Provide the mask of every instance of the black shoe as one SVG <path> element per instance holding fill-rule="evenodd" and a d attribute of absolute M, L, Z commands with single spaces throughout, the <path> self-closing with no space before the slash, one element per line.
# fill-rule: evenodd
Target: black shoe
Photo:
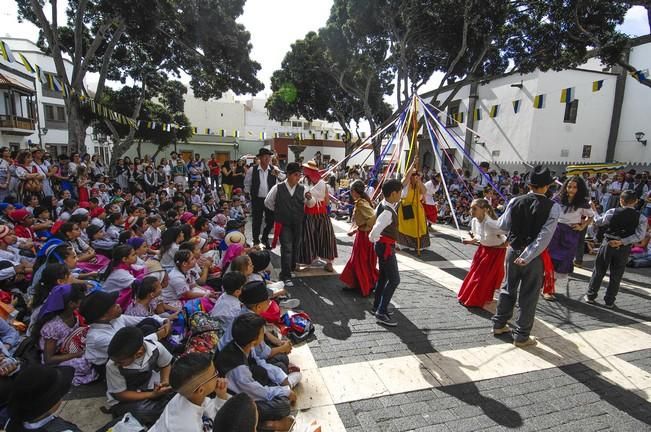
<path fill-rule="evenodd" d="M 390 306 L 386 308 L 388 309 L 387 310 L 386 315 L 391 316 L 393 316 L 396 309 Z M 371 312 L 371 314 L 375 316 L 377 312 L 377 309 L 372 309 Z"/>
<path fill-rule="evenodd" d="M 603 306 L 608 309 L 615 309 L 615 304 L 613 303 L 609 304 L 605 303 Z"/>
<path fill-rule="evenodd" d="M 391 319 L 388 315 L 382 314 L 376 314 L 376 322 L 380 324 L 382 324 L 386 326 L 393 327 L 397 326 L 397 322 Z"/>
<path fill-rule="evenodd" d="M 595 299 L 591 298 L 586 295 L 584 298 L 585 302 L 592 305 L 596 304 L 596 303 Z"/>

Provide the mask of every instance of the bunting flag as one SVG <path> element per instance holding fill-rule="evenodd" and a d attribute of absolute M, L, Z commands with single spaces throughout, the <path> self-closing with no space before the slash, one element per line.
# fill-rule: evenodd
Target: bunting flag
<path fill-rule="evenodd" d="M 336 139 L 339 140 L 341 139 L 341 135 L 340 133 L 336 133 L 335 136 Z"/>
<path fill-rule="evenodd" d="M 31 64 L 25 57 L 22 53 L 18 53 L 18 55 L 22 64 L 29 73 L 35 73 L 35 69 L 33 68 Z"/>
<path fill-rule="evenodd" d="M 514 113 L 516 113 L 516 115 L 519 111 L 521 102 L 520 100 L 515 100 L 511 103 L 513 104 Z"/>
<path fill-rule="evenodd" d="M 324 134 L 325 139 L 327 140 L 328 138 L 328 131 L 325 131 Z"/>
<path fill-rule="evenodd" d="M 263 141 L 266 140 L 266 132 L 261 132 L 259 135 L 259 139 Z"/>
<path fill-rule="evenodd" d="M 572 102 L 573 101 L 574 93 L 574 88 L 564 88 L 566 89 L 562 89 L 561 93 L 560 102 L 563 103 L 568 104 Z"/>
<path fill-rule="evenodd" d="M 534 108 L 539 109 L 545 108 L 544 107 L 544 95 L 538 95 L 534 97 L 534 103 L 533 101 Z"/>
<path fill-rule="evenodd" d="M 303 138 L 303 134 L 301 133 L 297 133 L 296 135 L 296 139 L 299 141 L 301 141 Z"/>
<path fill-rule="evenodd" d="M 499 110 L 499 105 L 493 105 L 490 110 L 489 116 L 492 118 L 493 118 L 497 117 Z"/>
<path fill-rule="evenodd" d="M 481 120 L 482 116 L 481 114 L 481 110 L 480 108 L 476 108 L 474 112 L 474 120 L 477 121 Z"/>
<path fill-rule="evenodd" d="M 592 86 L 592 92 L 596 92 L 600 91 L 603 86 L 604 80 L 596 80 L 598 81 L 593 81 Z"/>
<path fill-rule="evenodd" d="M 46 74 L 47 78 L 48 86 L 51 91 L 62 91 L 62 87 L 60 81 L 52 74 Z"/>
<path fill-rule="evenodd" d="M 43 71 L 40 67 L 41 66 L 36 65 L 36 74 L 39 81 L 39 82 L 43 83 L 43 84 L 47 82 L 45 73 Z"/>
<path fill-rule="evenodd" d="M 464 113 L 462 112 L 456 112 L 458 113 L 454 113 L 452 117 L 458 123 L 463 123 L 464 121 Z"/>
<path fill-rule="evenodd" d="M 3 41 L 0 41 L 0 56 L 6 61 L 10 63 L 16 61 L 14 56 L 11 50 L 7 44 Z"/>
<path fill-rule="evenodd" d="M 205 130 L 205 134 L 208 135 L 210 135 L 211 131 L 211 130 L 210 128 L 206 128 Z"/>
<path fill-rule="evenodd" d="M 233 137 L 237 138 L 240 137 L 240 133 L 239 130 L 234 130 L 233 133 Z"/>
<path fill-rule="evenodd" d="M 635 79 L 641 82 L 641 81 L 645 81 L 647 78 L 645 72 L 646 71 L 641 70 L 637 70 L 639 71 L 631 72 L 631 76 Z"/>
<path fill-rule="evenodd" d="M 219 132 L 219 136 L 224 137 L 226 136 L 225 131 L 225 129 L 220 129 Z"/>
<path fill-rule="evenodd" d="M 192 127 L 193 136 L 194 135 L 196 135 L 198 130 L 198 128 L 196 127 Z"/>

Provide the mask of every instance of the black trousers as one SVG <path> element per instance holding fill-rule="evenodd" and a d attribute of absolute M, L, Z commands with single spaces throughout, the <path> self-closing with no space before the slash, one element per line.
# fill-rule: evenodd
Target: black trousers
<path fill-rule="evenodd" d="M 253 243 L 257 245 L 260 241 L 260 234 L 262 230 L 262 242 L 266 244 L 268 242 L 268 238 L 274 226 L 274 212 L 265 207 L 264 202 L 265 198 L 253 197 L 251 202 L 252 206 L 252 227 Z M 263 231 L 262 229 L 263 215 L 265 226 Z"/>
<path fill-rule="evenodd" d="M 284 224 L 280 235 L 281 257 L 281 271 L 279 276 L 281 280 L 286 280 L 291 278 L 291 272 L 296 269 L 297 262 L 296 258 L 298 253 L 298 249 L 302 234 L 302 223 L 297 224 Z"/>
<path fill-rule="evenodd" d="M 127 413 L 131 413 L 142 425 L 151 426 L 158 420 L 164 410 L 167 403 L 171 400 L 175 393 L 170 393 L 158 399 L 152 400 L 150 399 L 132 402 L 121 402 L 111 407 L 110 411 L 113 416 L 117 418 L 123 417 Z"/>
<path fill-rule="evenodd" d="M 575 256 L 575 260 L 580 263 L 583 262 L 583 259 L 585 251 L 585 241 L 587 230 L 587 228 L 582 231 L 581 231 L 579 240 L 577 246 L 577 248 Z"/>
<path fill-rule="evenodd" d="M 614 248 L 609 246 L 606 239 L 600 246 L 596 259 L 593 272 L 588 287 L 587 297 L 593 300 L 597 297 L 602 281 L 607 271 L 609 270 L 609 276 L 610 280 L 604 298 L 604 302 L 608 305 L 614 304 L 626 266 L 630 253 L 631 245 Z"/>
<path fill-rule="evenodd" d="M 385 243 L 377 242 L 375 245 L 375 251 L 378 257 L 379 271 L 379 277 L 375 289 L 375 295 L 373 308 L 379 314 L 386 314 L 388 306 L 400 281 L 397 259 L 394 245 L 388 245 Z M 391 248 L 390 256 L 384 258 L 386 248 Z"/>

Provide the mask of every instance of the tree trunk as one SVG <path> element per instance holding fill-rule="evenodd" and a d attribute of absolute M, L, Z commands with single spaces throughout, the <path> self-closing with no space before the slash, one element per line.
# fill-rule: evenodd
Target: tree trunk
<path fill-rule="evenodd" d="M 85 145 L 86 131 L 86 126 L 82 117 L 80 103 L 78 99 L 70 96 L 67 106 L 68 126 L 68 145 L 70 153 L 78 152 L 82 154 L 89 152 Z"/>

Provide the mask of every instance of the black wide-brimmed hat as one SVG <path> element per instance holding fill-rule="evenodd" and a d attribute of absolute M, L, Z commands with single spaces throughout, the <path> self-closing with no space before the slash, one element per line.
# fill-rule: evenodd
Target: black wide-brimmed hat
<path fill-rule="evenodd" d="M 549 168 L 538 165 L 530 172 L 529 184 L 536 187 L 543 187 L 552 184 L 554 180 L 549 169 Z"/>
<path fill-rule="evenodd" d="M 68 392 L 71 386 L 74 375 L 74 367 L 48 367 L 41 365 L 32 365 L 20 371 L 13 384 L 13 389 L 9 402 L 8 408 L 12 419 L 20 421 L 32 421 L 42 416 L 57 404 Z"/>
<path fill-rule="evenodd" d="M 266 155 L 273 156 L 273 152 L 270 150 L 264 147 L 261 147 L 259 150 L 257 155 L 255 156 L 260 157 Z"/>

